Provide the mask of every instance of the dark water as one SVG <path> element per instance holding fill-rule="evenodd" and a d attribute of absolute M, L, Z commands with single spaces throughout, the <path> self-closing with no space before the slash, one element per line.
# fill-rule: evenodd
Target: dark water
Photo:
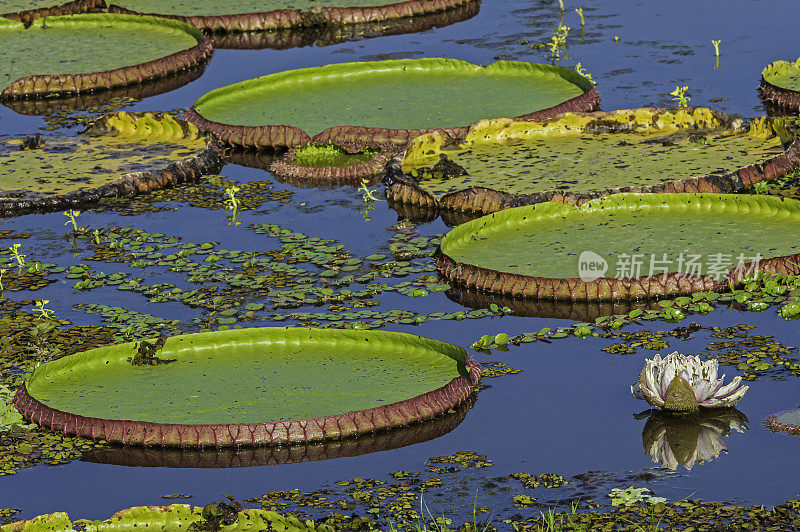
<path fill-rule="evenodd" d="M 800 403 L 797 380 L 757 379 L 739 407 L 750 420 L 750 431 L 725 438 L 730 452 L 713 461 L 673 473 L 658 467 L 642 451 L 643 422 L 632 419 L 645 405 L 629 397 L 628 387 L 640 371 L 644 354 L 616 355 L 601 351 L 613 341 L 593 338 L 529 344 L 491 355 L 476 354 L 477 360 L 499 360 L 524 371 L 491 380 L 461 425 L 439 438 L 400 449 L 326 461 L 232 469 L 179 469 L 127 467 L 80 462 L 55 467 L 40 465 L 0 479 L 0 507 L 22 508 L 24 517 L 64 510 L 74 517 L 101 518 L 129 505 L 164 504 L 163 493 L 192 493 L 191 504 L 205 504 L 228 493 L 243 499 L 274 490 L 312 490 L 328 482 L 354 477 L 383 478 L 394 470 L 422 471 L 428 457 L 472 449 L 494 460 L 493 467 L 450 479 L 433 499 L 434 510 L 450 515 L 470 509 L 477 490 L 478 505 L 493 506 L 495 514 L 539 511 L 512 509 L 510 495 L 483 489 L 481 478 L 521 471 L 569 476 L 596 469 L 609 473 L 610 482 L 594 495 L 598 501 L 613 487 L 646 486 L 671 501 L 686 497 L 772 505 L 798 496 L 796 452 L 800 439 L 767 431 L 761 421 L 768 415 Z M 800 36 L 786 25 L 800 15 L 796 0 L 635 2 L 588 0 L 581 2 L 587 22 L 583 37 L 573 3 L 568 0 L 564 23 L 570 27 L 568 67 L 580 61 L 598 83 L 604 109 L 670 104 L 669 92 L 677 85 L 688 85 L 691 102 L 751 118 L 764 113 L 756 91 L 762 67 L 776 59 L 795 59 L 800 49 Z M 452 57 L 484 64 L 503 54 L 519 60 L 549 61 L 549 52 L 516 42 L 545 42 L 560 19 L 558 1 L 486 1 L 476 17 L 455 25 L 413 34 L 286 50 L 217 51 L 201 78 L 179 89 L 135 103 L 127 110 L 166 110 L 186 106 L 212 88 L 277 71 L 336 62 L 401 57 Z M 353 189 L 300 188 L 275 182 L 274 190 L 291 189 L 294 194 L 290 203 L 266 202 L 261 208 L 240 212 L 241 226 L 226 226 L 223 213 L 176 203 L 173 211 L 127 217 L 87 210 L 78 221 L 90 227 L 130 226 L 179 236 L 188 242 L 219 241 L 224 249 L 260 250 L 277 244 L 245 228 L 252 223 L 273 223 L 317 237 L 336 239 L 361 256 L 387 248 L 397 216 L 379 201 L 369 223 L 360 216 L 361 195 Z M 187 324 L 202 313 L 175 303 L 152 304 L 145 297 L 108 288 L 78 294 L 67 280 L 31 294 L 14 293 L 13 298 L 50 299 L 49 307 L 75 324 L 98 324 L 100 316 L 76 311 L 71 306 L 79 302 L 117 305 Z M 25 252 L 40 261 L 67 265 L 85 260 L 86 252 L 73 252 L 64 237 L 64 216 L 59 213 L 25 216 L 0 222 L 0 228 L 35 234 L 23 243 Z M 532 331 L 572 323 L 564 320 L 506 317 L 461 322 L 437 320 L 417 327 L 393 325 L 388 329 L 407 331 L 466 346 L 484 333 Z M 708 325 L 756 324 L 753 334 L 771 335 L 788 346 L 797 343 L 800 324 L 780 319 L 773 308 L 759 314 L 725 310 L 685 320 Z M 462 310 L 441 293 L 415 299 L 391 293 L 380 296 L 381 309 L 403 308 L 423 312 Z M 0 107 L 0 134 L 32 134 L 45 122 Z M 699 354 L 714 340 L 701 331 L 691 340 L 670 340 L 670 349 Z M 271 179 L 264 171 L 228 165 L 222 173 L 242 181 Z M 153 269 L 135 272 L 149 284 L 170 279 Z M 415 229 L 424 236 L 447 231 L 441 220 Z M 651 481 L 630 481 L 628 475 L 646 470 L 655 475 Z M 721 39 L 720 70 L 716 70 L 712 39 Z M 569 487 L 540 497 L 555 499 L 573 494 Z M 100 264 L 96 268 L 113 274 L 118 265 Z M 657 321 L 651 328 L 670 329 L 675 326 Z"/>

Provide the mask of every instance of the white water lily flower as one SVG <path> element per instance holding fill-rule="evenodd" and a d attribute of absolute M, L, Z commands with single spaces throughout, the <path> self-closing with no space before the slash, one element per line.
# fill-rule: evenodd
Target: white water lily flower
<path fill-rule="evenodd" d="M 701 407 L 712 408 L 731 407 L 743 397 L 749 387 L 741 384 L 741 377 L 737 376 L 727 385 L 723 385 L 724 374 L 718 378 L 718 360 L 712 359 L 702 362 L 698 356 L 680 354 L 676 351 L 662 358 L 658 353 L 652 360 L 646 360 L 638 382 L 630 388 L 633 396 L 645 400 L 652 406 L 674 411 L 694 411 Z"/>

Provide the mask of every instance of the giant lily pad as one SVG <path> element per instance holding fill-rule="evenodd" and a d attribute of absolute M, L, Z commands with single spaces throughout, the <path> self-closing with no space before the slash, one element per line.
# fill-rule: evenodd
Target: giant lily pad
<path fill-rule="evenodd" d="M 150 345 L 129 343 L 95 349 L 41 365 L 15 396 L 15 404 L 28 419 L 59 432 L 120 443 L 171 446 L 223 446 L 247 444 L 276 444 L 333 439 L 401 426 L 435 417 L 469 398 L 481 372 L 460 347 L 407 334 L 379 331 L 317 330 L 302 328 L 255 328 L 178 336 Z"/>
<path fill-rule="evenodd" d="M 404 18 L 441 11 L 474 1 L 470 0 L 249 0 L 173 0 L 166 2 L 162 0 L 114 0 L 110 11 L 118 13 L 143 13 L 182 20 L 203 29 L 215 31 L 257 31 L 281 28 L 352 24 Z"/>
<path fill-rule="evenodd" d="M 21 21 L 27 24 L 38 18 L 89 12 L 99 10 L 106 7 L 104 0 L 75 0 L 60 4 L 55 0 L 0 0 L 0 17 Z"/>
<path fill-rule="evenodd" d="M 193 125 L 168 115 L 146 114 L 134 115 L 123 112 L 102 116 L 80 136 L 52 135 L 39 135 L 27 138 L 0 136 L 0 213 L 6 215 L 35 210 L 48 210 L 79 206 L 105 197 L 125 195 L 156 189 L 167 185 L 193 180 L 202 175 L 218 171 L 222 163 L 215 151 L 207 149 L 207 144 Z"/>
<path fill-rule="evenodd" d="M 290 147 L 306 144 L 313 139 L 315 143 L 358 141 L 381 144 L 389 142 L 402 143 L 424 132 L 444 130 L 454 135 L 465 133 L 469 124 L 481 118 L 505 116 L 541 117 L 571 110 L 593 110 L 599 98 L 591 83 L 574 72 L 557 66 L 508 61 L 498 61 L 485 67 L 454 59 L 426 58 L 337 64 L 280 72 L 213 90 L 196 101 L 184 116 L 203 130 L 211 131 L 227 144 L 251 147 Z"/>
<path fill-rule="evenodd" d="M 794 62 L 782 61 L 776 61 L 764 68 L 759 89 L 762 99 L 780 111 L 788 111 L 794 113 L 800 112 L 800 59 Z"/>
<path fill-rule="evenodd" d="M 800 273 L 800 247 L 796 233 L 800 218 L 800 202 L 768 196 L 709 194 L 647 194 L 623 193 L 588 201 L 579 207 L 553 202 L 508 209 L 465 223 L 451 230 L 443 239 L 435 257 L 438 270 L 447 279 L 470 289 L 518 297 L 573 300 L 630 299 L 724 289 L 758 270 L 773 273 Z"/>
<path fill-rule="evenodd" d="M 745 127 L 740 119 L 707 108 L 635 109 L 601 113 L 566 114 L 553 120 L 519 121 L 505 119 L 483 120 L 473 125 L 466 137 L 454 139 L 440 132 L 423 135 L 411 141 L 402 160 L 402 175 L 387 179 L 387 196 L 393 205 L 410 203 L 446 214 L 464 212 L 482 215 L 510 207 L 549 201 L 559 201 L 576 204 L 615 192 L 731 192 L 750 187 L 755 182 L 779 178 L 800 166 L 800 147 L 783 119 L 760 118 Z"/>
<path fill-rule="evenodd" d="M 0 99 L 62 95 L 116 87 L 140 83 L 146 80 L 163 77 L 206 61 L 212 52 L 211 42 L 197 29 L 180 21 L 124 15 L 98 14 L 49 17 L 35 21 L 28 28 L 25 23 L 0 18 L 0 39 L 3 43 L 0 53 Z"/>

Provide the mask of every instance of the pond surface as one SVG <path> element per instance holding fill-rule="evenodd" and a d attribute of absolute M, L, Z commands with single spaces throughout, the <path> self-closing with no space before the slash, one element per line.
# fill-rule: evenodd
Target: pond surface
<path fill-rule="evenodd" d="M 495 517 L 520 513 L 538 517 L 539 508 L 515 509 L 510 496 L 525 492 L 551 504 L 576 496 L 588 496 L 604 504 L 612 487 L 642 486 L 671 501 L 687 497 L 752 504 L 777 504 L 797 496 L 799 438 L 769 432 L 761 423 L 769 414 L 795 407 L 800 400 L 797 376 L 775 370 L 760 372 L 739 408 L 749 420 L 749 430 L 724 438 L 729 452 L 712 461 L 673 472 L 658 465 L 643 450 L 642 432 L 646 421 L 633 418 L 647 406 L 631 397 L 628 389 L 653 351 L 638 347 L 630 355 L 602 351 L 621 339 L 571 337 L 549 343 L 535 342 L 488 354 L 467 351 L 480 362 L 501 362 L 522 372 L 489 379 L 462 423 L 440 437 L 409 446 L 358 456 L 310 462 L 222 469 L 134 467 L 78 461 L 56 466 L 40 464 L 0 478 L 1 506 L 21 509 L 20 517 L 65 510 L 73 517 L 97 519 L 133 505 L 168 504 L 165 494 L 191 494 L 190 503 L 200 506 L 230 494 L 242 500 L 275 490 L 309 491 L 354 477 L 390 480 L 389 471 L 424 471 L 429 458 L 469 450 L 488 457 L 494 465 L 438 474 L 444 485 L 425 495 L 431 510 L 465 522 L 473 505 L 492 507 Z M 571 27 L 568 59 L 562 55 L 560 64 L 571 68 L 579 61 L 598 83 L 602 109 L 671 105 L 670 91 L 686 84 L 692 105 L 706 105 L 751 119 L 764 112 L 756 91 L 762 68 L 775 59 L 793 60 L 800 52 L 800 34 L 785 30 L 782 21 L 797 20 L 800 10 L 797 0 L 652 1 L 581 0 L 587 26 L 583 30 L 569 0 L 563 23 Z M 192 205 L 192 192 L 165 197 L 169 202 L 138 201 L 142 214 L 120 213 L 117 201 L 81 213 L 77 222 L 90 228 L 132 227 L 193 243 L 216 242 L 216 249 L 251 251 L 281 250 L 282 241 L 248 226 L 270 224 L 341 244 L 355 257 L 387 253 L 407 233 L 429 237 L 449 230 L 440 220 L 415 227 L 397 227 L 397 215 L 379 200 L 365 216 L 361 193 L 354 188 L 299 187 L 277 181 L 267 171 L 228 164 L 222 171 L 224 177 L 261 194 L 261 199 L 238 213 L 238 225 L 228 223 L 217 186 L 212 207 Z M 182 88 L 127 105 L 125 110 L 142 111 L 182 109 L 213 88 L 278 71 L 337 62 L 414 57 L 450 57 L 487 65 L 496 58 L 549 62 L 549 51 L 531 45 L 548 41 L 560 19 L 559 2 L 530 0 L 485 1 L 476 17 L 454 25 L 413 34 L 284 50 L 217 50 L 201 77 Z M 3 249 L 18 241 L 29 258 L 64 267 L 83 263 L 99 273 L 125 272 L 146 284 L 171 283 L 189 289 L 188 275 L 159 266 L 136 268 L 122 263 L 90 261 L 96 250 L 89 240 L 72 241 L 62 213 L 3 219 L 0 229 L 32 234 L 29 238 L 0 238 Z M 48 299 L 47 308 L 76 325 L 100 325 L 104 316 L 74 305 L 104 304 L 181 322 L 170 331 L 196 332 L 210 312 L 172 300 L 153 304 L 145 294 L 105 286 L 80 292 L 63 273 L 50 275 L 57 281 L 37 291 L 5 292 L 8 299 Z M 692 315 L 678 325 L 659 321 L 627 326 L 623 331 L 668 330 L 694 321 L 704 326 L 754 325 L 743 337 L 730 339 L 742 350 L 757 349 L 762 335 L 788 346 L 800 344 L 800 323 L 782 320 L 772 306 L 760 314 L 722 308 L 704 316 Z M 463 320 L 431 319 L 417 326 L 393 322 L 385 329 L 410 332 L 466 347 L 483 334 L 505 332 L 513 334 L 574 323 L 566 320 L 506 316 Z M 407 310 L 417 315 L 468 310 L 438 292 L 416 298 L 390 289 L 371 298 L 373 311 Z M 561 474 L 571 482 L 557 489 L 523 490 L 518 484 L 506 492 L 488 479 L 516 472 Z M 297 324 L 292 312 L 334 312 L 324 307 L 272 308 L 272 301 L 253 297 L 246 302 L 267 304 L 246 326 Z M 658 351 L 710 355 L 709 346 L 722 340 L 703 328 L 684 339 L 667 336 Z M 48 117 L 25 116 L 0 106 L 0 135 L 34 134 L 49 124 Z M 430 273 L 430 260 L 423 257 L 410 261 L 410 276 L 376 280 L 394 285 Z M 712 39 L 723 41 L 717 70 Z M 591 472 L 592 483 L 569 478 Z M 728 378 L 739 372 L 735 367 L 725 367 Z M 797 362 L 796 348 L 785 356 Z"/>

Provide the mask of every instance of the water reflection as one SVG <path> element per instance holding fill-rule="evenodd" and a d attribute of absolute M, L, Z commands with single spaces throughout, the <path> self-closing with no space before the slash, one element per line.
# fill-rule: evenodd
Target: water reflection
<path fill-rule="evenodd" d="M 690 471 L 695 464 L 700 464 L 720 457 L 720 453 L 728 451 L 724 437 L 728 437 L 733 429 L 741 433 L 749 430 L 747 417 L 740 411 L 734 408 L 700 410 L 698 414 L 676 415 L 654 410 L 649 410 L 633 416 L 637 419 L 648 418 L 642 433 L 643 453 L 651 455 L 652 461 L 674 471 L 680 464 Z"/>
<path fill-rule="evenodd" d="M 293 28 L 270 31 L 235 32 L 218 33 L 214 34 L 215 49 L 244 49 L 248 50 L 263 49 L 283 50 L 297 47 L 312 46 L 322 47 L 349 41 L 375 37 L 423 32 L 436 27 L 443 27 L 467 20 L 477 15 L 480 9 L 480 1 L 473 1 L 444 11 L 420 16 L 357 24 L 316 26 L 303 28 Z"/>
<path fill-rule="evenodd" d="M 489 308 L 490 304 L 511 308 L 513 316 L 533 317 L 555 319 L 566 319 L 583 322 L 593 322 L 600 316 L 627 314 L 634 310 L 661 310 L 657 300 L 619 300 L 607 301 L 603 300 L 589 301 L 556 300 L 550 299 L 526 299 L 514 298 L 459 288 L 452 288 L 444 293 L 450 300 L 467 307 L 474 309 L 480 309 Z"/>
<path fill-rule="evenodd" d="M 446 414 L 427 421 L 400 428 L 372 433 L 353 438 L 304 444 L 227 448 L 184 449 L 173 447 L 128 446 L 112 446 L 91 451 L 82 456 L 81 461 L 135 467 L 208 468 L 229 468 L 287 464 L 357 456 L 373 452 L 391 450 L 431 440 L 448 433 L 456 428 L 464 419 L 475 402 L 475 393 L 469 399 Z"/>
<path fill-rule="evenodd" d="M 71 113 L 79 111 L 103 111 L 103 109 L 96 109 L 123 98 L 135 100 L 140 100 L 175 90 L 196 80 L 204 73 L 206 63 L 194 67 L 166 77 L 147 81 L 137 84 L 104 90 L 100 89 L 90 92 L 80 93 L 62 97 L 49 98 L 34 98 L 2 101 L 3 105 L 20 114 L 27 115 L 53 115 L 59 113 Z"/>

